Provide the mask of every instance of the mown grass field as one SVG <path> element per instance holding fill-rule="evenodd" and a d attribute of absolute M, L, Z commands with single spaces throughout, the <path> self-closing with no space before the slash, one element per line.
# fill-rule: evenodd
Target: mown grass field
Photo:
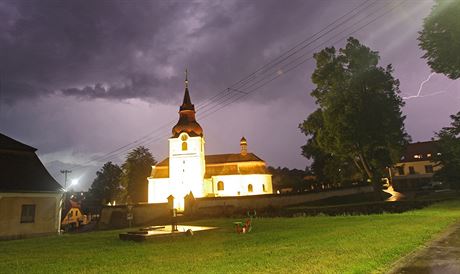
<path fill-rule="evenodd" d="M 198 233 L 191 237 L 159 238 L 153 242 L 138 243 L 118 240 L 118 231 L 107 231 L 0 242 L 0 272 L 9 273 L 58 273 L 67 272 L 90 273 L 180 273 L 188 272 L 201 273 L 252 273 L 256 272 L 297 273 L 378 273 L 385 272 L 393 262 L 430 240 L 452 223 L 460 220 L 460 201 L 450 201 L 437 204 L 424 209 L 400 214 L 391 214 L 360 216 L 277 218 L 263 218 L 255 219 L 253 232 L 239 236 L 232 229 L 232 219 L 219 219 L 198 221 L 193 224 L 219 226 L 220 230 Z"/>

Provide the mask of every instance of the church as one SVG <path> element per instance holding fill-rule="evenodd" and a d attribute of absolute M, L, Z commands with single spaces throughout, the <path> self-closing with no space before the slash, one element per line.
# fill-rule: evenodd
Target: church
<path fill-rule="evenodd" d="M 253 153 L 248 152 L 247 140 L 243 136 L 240 141 L 240 153 L 205 155 L 205 141 L 203 129 L 195 119 L 195 108 L 191 101 L 188 85 L 188 80 L 186 76 L 184 98 L 179 110 L 179 120 L 172 130 L 172 135 L 169 139 L 169 157 L 152 167 L 151 175 L 148 179 L 148 203 L 165 203 L 171 194 L 174 198 L 174 207 L 183 210 L 184 197 L 192 191 L 194 198 L 209 197 L 242 196 L 268 194 L 273 194 L 271 175 L 267 170 L 265 162 Z"/>

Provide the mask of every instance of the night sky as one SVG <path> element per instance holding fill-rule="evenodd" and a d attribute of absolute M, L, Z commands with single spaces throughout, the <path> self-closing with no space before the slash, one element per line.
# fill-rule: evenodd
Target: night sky
<path fill-rule="evenodd" d="M 239 151 L 239 138 L 247 137 L 249 150 L 264 159 L 270 165 L 304 169 L 308 164 L 300 149 L 306 140 L 297 127 L 315 108 L 314 100 L 309 94 L 313 88 L 310 78 L 315 66 L 311 53 L 328 46 L 343 47 L 348 33 L 381 54 L 380 66 L 392 64 L 401 83 L 402 96 L 408 97 L 404 110 L 407 130 L 414 141 L 430 140 L 441 127 L 448 125 L 449 116 L 460 109 L 460 82 L 435 73 L 422 87 L 420 97 L 409 97 L 417 94 L 421 85 L 431 74 L 417 43 L 417 32 L 421 30 L 423 18 L 429 14 L 433 2 L 429 0 L 384 1 L 380 0 L 268 1 L 64 1 L 0 0 L 0 132 L 37 148 L 39 156 L 56 180 L 64 182 L 60 169 L 73 169 L 72 178 L 80 178 L 81 184 L 76 189 L 86 189 L 103 163 L 109 160 L 120 164 L 129 149 L 141 144 L 147 146 L 159 161 L 168 154 L 168 137 L 177 118 L 184 90 L 184 70 L 188 67 L 191 98 L 197 109 L 198 121 L 204 129 L 207 154 L 234 153 Z M 291 71 L 276 66 L 271 70 L 259 72 L 257 77 L 280 76 L 246 96 L 257 79 L 252 78 L 244 85 L 235 86 L 239 91 L 224 91 L 221 101 L 209 100 L 292 47 L 355 8 L 358 13 L 304 49 L 305 62 Z M 100 159 L 103 155 L 126 145 L 111 157 Z M 245 97 L 221 109 L 225 105 L 238 96 Z M 373 23 L 363 24 L 371 19 L 381 15 Z"/>

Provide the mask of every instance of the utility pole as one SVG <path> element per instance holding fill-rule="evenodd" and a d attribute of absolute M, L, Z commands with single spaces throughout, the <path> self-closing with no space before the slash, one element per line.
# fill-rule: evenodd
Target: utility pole
<path fill-rule="evenodd" d="M 67 175 L 73 171 L 70 170 L 63 170 L 59 171 L 63 174 L 64 174 L 65 178 L 65 184 L 64 188 L 67 192 Z"/>

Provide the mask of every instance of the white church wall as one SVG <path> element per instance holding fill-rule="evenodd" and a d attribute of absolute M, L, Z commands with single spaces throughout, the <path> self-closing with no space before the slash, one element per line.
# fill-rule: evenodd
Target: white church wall
<path fill-rule="evenodd" d="M 212 179 L 216 196 L 246 196 L 250 195 L 271 194 L 273 193 L 271 175 L 267 174 L 254 174 L 252 175 L 227 175 L 213 176 Z M 224 188 L 223 190 L 218 190 L 219 181 L 223 182 Z M 252 191 L 250 191 L 249 185 L 252 185 Z"/>
<path fill-rule="evenodd" d="M 167 198 L 171 193 L 171 186 L 170 188 L 169 178 L 158 178 L 154 179 L 152 178 L 148 178 L 148 203 L 163 203 L 167 202 Z"/>
<path fill-rule="evenodd" d="M 215 193 L 217 189 L 215 184 L 214 184 L 212 179 L 204 179 L 204 189 L 205 195 L 209 197 L 210 195 L 211 197 L 215 196 Z"/>
<path fill-rule="evenodd" d="M 203 182 L 204 172 L 204 139 L 201 137 L 189 137 L 186 133 L 182 133 L 178 138 L 169 138 L 170 153 L 169 164 L 170 165 L 169 172 L 170 181 L 172 185 L 173 197 L 181 199 L 191 191 L 195 197 L 204 197 L 205 194 Z M 183 144 L 186 143 L 186 150 L 183 149 Z"/>

